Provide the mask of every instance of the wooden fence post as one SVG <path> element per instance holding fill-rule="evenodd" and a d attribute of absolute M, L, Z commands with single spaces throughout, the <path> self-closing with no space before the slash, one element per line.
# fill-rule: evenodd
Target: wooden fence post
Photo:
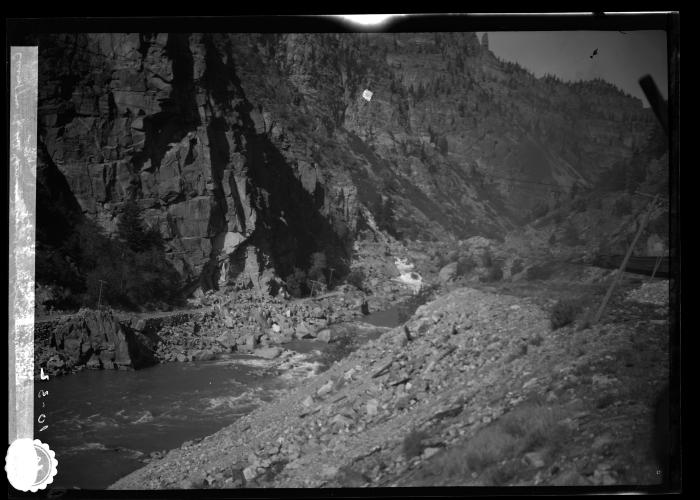
<path fill-rule="evenodd" d="M 591 324 L 595 324 L 599 321 L 610 298 L 625 269 L 634 248 L 643 230 L 646 225 L 650 215 L 654 208 L 658 197 L 658 195 L 656 195 L 650 204 L 648 209 L 640 223 L 639 228 L 616 274 Z"/>

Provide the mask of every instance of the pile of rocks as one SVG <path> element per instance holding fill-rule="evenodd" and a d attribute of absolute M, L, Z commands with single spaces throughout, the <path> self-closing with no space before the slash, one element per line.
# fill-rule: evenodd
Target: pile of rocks
<path fill-rule="evenodd" d="M 627 295 L 627 299 L 633 301 L 643 303 L 652 304 L 660 306 L 667 306 L 669 303 L 669 282 L 666 280 L 658 280 L 660 281 L 648 282 L 633 290 Z"/>
<path fill-rule="evenodd" d="M 95 369 L 122 369 L 139 368 L 151 365 L 157 362 L 154 352 L 157 340 L 153 335 L 135 330 L 126 324 L 120 323 L 112 311 L 82 309 L 77 314 L 59 319 L 49 328 L 40 328 L 35 340 L 35 378 L 39 377 L 42 367 L 48 375 L 59 375 L 86 368 Z"/>
<path fill-rule="evenodd" d="M 200 309 L 162 314 L 144 315 L 120 318 L 113 312 L 83 310 L 77 314 L 38 324 L 35 334 L 37 375 L 42 367 L 50 374 L 56 375 L 69 373 L 86 368 L 138 368 L 156 362 L 182 362 L 211 360 L 223 353 L 255 351 L 269 357 L 275 350 L 259 350 L 298 339 L 318 339 L 328 342 L 334 342 L 364 328 L 358 321 L 363 318 L 362 303 L 367 302 L 371 311 L 383 310 L 412 296 L 410 291 L 398 285 L 389 283 L 370 296 L 349 285 L 319 297 L 291 300 L 278 297 L 261 296 L 251 289 L 224 290 L 206 293 L 199 297 Z M 112 347 L 93 346 L 86 339 L 105 334 Z M 96 332 L 109 331 L 109 333 L 92 333 L 89 326 L 97 321 Z M 86 317 L 100 318 L 86 322 Z M 127 352 L 127 335 L 131 351 Z M 108 359 L 110 351 L 115 353 Z"/>
<path fill-rule="evenodd" d="M 384 310 L 399 300 L 403 300 L 411 292 L 395 287 L 393 295 L 376 294 L 367 299 L 364 293 L 349 286 L 333 292 L 319 297 L 294 300 L 288 300 L 281 297 L 261 297 L 252 290 L 237 290 L 233 293 L 223 291 L 204 295 L 200 300 L 209 308 L 184 323 L 163 327 L 158 331 L 159 339 L 156 354 L 161 361 L 194 361 L 211 359 L 222 353 L 235 352 L 250 352 L 298 339 L 319 339 L 330 343 L 348 336 L 350 331 L 362 330 L 363 326 L 356 321 L 363 319 L 361 304 L 366 300 L 370 303 L 371 310 Z M 275 351 L 259 351 L 265 353 Z"/>
<path fill-rule="evenodd" d="M 281 398 L 258 409 L 195 446 L 171 451 L 167 456 L 117 482 L 112 488 L 137 489 L 197 487 L 226 488 L 238 486 L 293 487 L 383 486 L 389 484 L 407 484 L 401 478 L 440 457 L 442 450 L 459 445 L 531 399 L 541 406 L 558 408 L 563 413 L 558 423 L 572 432 L 565 455 L 551 457 L 541 450 L 527 450 L 513 459 L 522 464 L 521 484 L 618 484 L 633 476 L 619 465 L 643 461 L 644 430 L 628 422 L 641 422 L 645 406 L 623 402 L 636 400 L 633 391 L 650 391 L 664 370 L 662 326 L 652 325 L 640 332 L 633 324 L 607 325 L 580 331 L 567 327 L 552 333 L 547 312 L 532 301 L 461 288 L 419 308 L 408 322 L 363 345 L 343 360 Z M 419 436 L 416 453 L 406 454 L 405 442 L 414 431 Z M 596 439 L 605 429 L 611 435 L 605 444 Z M 612 350 L 625 357 L 624 363 L 606 354 Z M 478 478 L 464 477 L 464 484 L 478 484 Z M 649 351 L 641 354 L 641 345 Z"/>

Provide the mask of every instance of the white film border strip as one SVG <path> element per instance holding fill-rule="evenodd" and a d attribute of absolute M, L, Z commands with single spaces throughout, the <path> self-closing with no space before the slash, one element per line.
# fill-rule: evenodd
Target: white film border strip
<path fill-rule="evenodd" d="M 8 424 L 9 444 L 18 439 L 34 439 L 34 318 L 36 183 L 38 76 L 38 47 L 22 47 L 11 47 L 10 70 L 10 120 L 9 233 L 8 316 L 8 386 L 9 393 Z"/>

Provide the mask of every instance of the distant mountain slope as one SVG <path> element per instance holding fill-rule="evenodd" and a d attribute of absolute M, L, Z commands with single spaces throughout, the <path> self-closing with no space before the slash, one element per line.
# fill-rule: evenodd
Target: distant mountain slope
<path fill-rule="evenodd" d="M 519 226 L 536 202 L 570 190 L 573 185 L 594 186 L 616 165 L 630 160 L 654 127 L 654 117 L 640 102 L 602 81 L 568 84 L 551 77 L 538 79 L 517 65 L 500 61 L 470 33 L 338 34 L 134 34 L 53 35 L 40 38 L 40 136 L 48 160 L 64 178 L 83 214 L 113 236 L 126 200 L 138 200 L 146 224 L 158 228 L 165 242 L 165 256 L 187 284 L 208 288 L 227 278 L 247 281 L 261 273 L 263 281 L 310 266 L 310 254 L 322 251 L 339 276 L 347 272 L 358 227 L 364 225 L 361 206 L 370 210 L 380 229 L 397 237 L 442 240 L 481 234 L 498 238 Z M 41 212 L 38 222 L 40 230 L 53 224 L 51 213 Z M 374 92 L 370 102 L 361 97 L 365 88 Z"/>

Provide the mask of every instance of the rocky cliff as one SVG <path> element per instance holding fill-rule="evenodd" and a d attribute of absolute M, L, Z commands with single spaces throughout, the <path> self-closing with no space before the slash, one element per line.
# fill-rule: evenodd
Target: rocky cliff
<path fill-rule="evenodd" d="M 140 368 L 152 365 L 157 362 L 153 352 L 158 342 L 158 337 L 155 333 L 138 331 L 125 324 L 118 321 L 111 311 L 98 311 L 83 309 L 73 316 L 62 318 L 52 323 L 39 325 L 35 333 L 36 360 L 35 379 L 39 377 L 40 370 L 51 376 L 70 372 L 74 369 L 125 369 Z"/>
<path fill-rule="evenodd" d="M 137 200 L 147 225 L 158 229 L 165 242 L 165 257 L 188 285 L 211 288 L 230 280 L 258 283 L 310 266 L 310 254 L 322 251 L 338 277 L 348 271 L 357 231 L 373 227 L 399 238 L 443 240 L 476 235 L 501 236 L 523 222 L 522 213 L 537 201 L 575 186 L 591 186 L 617 162 L 628 160 L 654 127 L 653 116 L 641 103 L 602 81 L 568 84 L 551 77 L 538 79 L 518 66 L 498 60 L 472 33 L 338 34 L 104 34 L 51 35 L 40 38 L 40 160 L 38 181 L 40 193 L 61 209 L 39 211 L 39 234 L 62 225 L 65 233 L 81 218 L 96 222 L 108 235 L 114 235 L 126 201 Z M 370 101 L 362 98 L 364 88 L 374 92 Z"/>

